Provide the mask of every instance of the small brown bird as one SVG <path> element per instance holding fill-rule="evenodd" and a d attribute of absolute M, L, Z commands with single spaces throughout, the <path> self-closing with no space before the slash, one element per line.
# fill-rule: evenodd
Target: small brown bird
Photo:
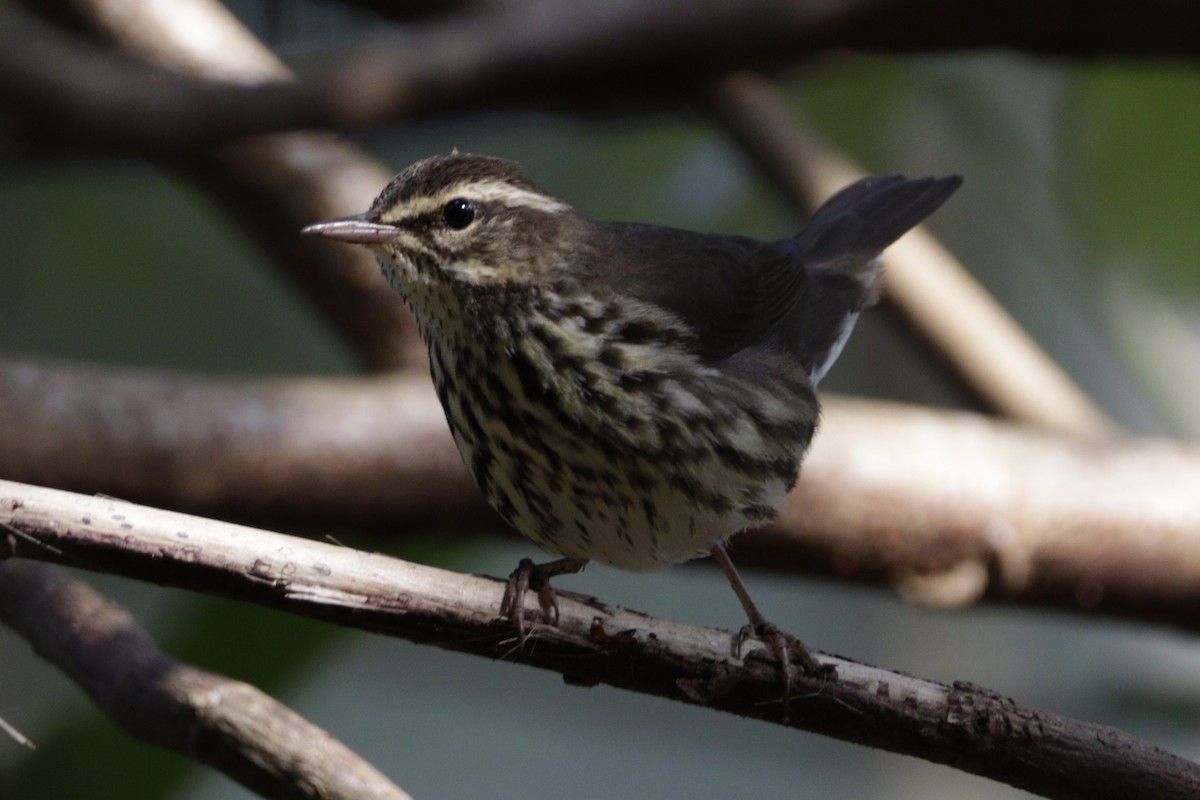
<path fill-rule="evenodd" d="M 757 633 L 779 657 L 787 691 L 791 654 L 810 672 L 819 666 L 799 642 L 770 625 L 754 605 L 724 548 L 733 533 L 772 521 L 794 484 L 820 415 L 814 387 L 837 357 L 860 311 L 879 297 L 881 251 L 941 205 L 961 184 L 959 176 L 913 180 L 892 176 L 863 179 L 830 198 L 795 237 L 767 243 L 740 236 L 711 235 L 651 225 L 594 221 L 525 179 L 517 162 L 487 156 L 456 153 L 422 160 L 395 177 L 363 215 L 310 225 L 303 232 L 372 248 L 387 279 L 413 310 L 428 346 L 433 380 L 461 455 L 491 505 L 516 529 L 560 559 L 538 566 L 525 559 L 511 578 L 502 606 L 524 636 L 525 592 L 534 588 L 546 618 L 555 623 L 558 611 L 549 577 L 580 570 L 590 559 L 631 571 L 655 569 L 711 553 L 726 574 Z"/>

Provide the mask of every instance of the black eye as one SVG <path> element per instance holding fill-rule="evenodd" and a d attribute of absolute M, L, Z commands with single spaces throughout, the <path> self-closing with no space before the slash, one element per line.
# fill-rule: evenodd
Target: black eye
<path fill-rule="evenodd" d="M 450 228 L 456 230 L 463 230 L 472 223 L 476 216 L 476 207 L 474 203 L 464 198 L 455 198 L 446 203 L 442 210 L 443 219 Z"/>

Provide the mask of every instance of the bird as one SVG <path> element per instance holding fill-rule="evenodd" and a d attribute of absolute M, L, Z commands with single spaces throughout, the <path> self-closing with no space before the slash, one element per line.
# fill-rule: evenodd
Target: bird
<path fill-rule="evenodd" d="M 753 602 L 726 549 L 732 535 L 773 521 L 794 485 L 820 417 L 816 387 L 841 351 L 860 313 L 881 296 L 881 251 L 941 206 L 961 186 L 961 176 L 909 179 L 894 174 L 860 179 L 829 198 L 795 236 L 767 242 L 743 236 L 702 233 L 651 224 L 594 220 L 530 180 L 515 160 L 456 151 L 416 162 L 393 178 L 363 214 L 311 224 L 302 233 L 370 248 L 389 284 L 412 310 L 427 346 L 432 379 L 459 452 L 477 485 L 500 516 L 555 559 L 539 565 L 525 558 L 509 578 L 500 606 L 524 642 L 527 591 L 538 597 L 534 618 L 558 624 L 558 604 L 550 578 L 579 571 L 591 561 L 630 571 L 650 571 L 711 554 L 726 576 L 750 622 L 732 640 L 735 656 L 749 636 L 758 637 L 776 655 L 787 701 L 793 661 L 808 674 L 826 669 L 798 639 L 769 623 Z"/>

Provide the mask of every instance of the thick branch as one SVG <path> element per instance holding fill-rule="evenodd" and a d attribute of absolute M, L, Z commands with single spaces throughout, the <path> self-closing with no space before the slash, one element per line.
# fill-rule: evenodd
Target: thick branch
<path fill-rule="evenodd" d="M 498 524 L 472 483 L 454 446 L 428 377 L 392 374 L 370 379 L 205 380 L 188 376 L 44 366 L 0 359 L 0 475 L 86 491 L 98 491 L 193 510 L 297 524 L 377 524 L 440 529 L 475 529 Z"/>
<path fill-rule="evenodd" d="M 908 323 L 927 340 L 989 407 L 1016 420 L 1060 432 L 1088 436 L 1112 435 L 1117 429 L 1112 421 L 957 261 L 923 228 L 908 234 L 885 252 L 887 299 L 899 307 Z M 756 164 L 761 174 L 795 204 L 812 210 L 839 189 L 865 176 L 864 172 L 834 152 L 797 121 L 777 90 L 769 82 L 747 74 L 720 80 L 706 95 L 705 107 Z"/>
<path fill-rule="evenodd" d="M 962 605 L 980 599 L 1056 606 L 1163 622 L 1200 632 L 1200 451 L 1164 441 L 1126 439 L 1091 443 L 1042 433 L 974 415 L 836 398 L 827 401 L 826 418 L 787 511 L 770 536 L 758 533 L 736 538 L 739 562 L 804 571 L 890 583 L 927 602 Z M 218 381 L 0 360 L 0 474 L 18 479 L 248 518 L 306 524 L 414 526 L 444 530 L 476 530 L 498 524 L 462 467 L 433 392 L 425 378 L 401 377 L 349 380 Z"/>
<path fill-rule="evenodd" d="M 836 2 L 781 0 L 696 4 L 687 0 L 670 0 L 649 5 L 628 0 L 600 0 L 585 4 L 530 0 L 495 4 L 388 36 L 346 52 L 328 54 L 306 82 L 242 87 L 219 86 L 146 70 L 43 28 L 12 24 L 0 32 L 0 99 L 7 108 L 8 134 L 29 147 L 148 153 L 174 151 L 247 135 L 314 128 L 348 129 L 460 110 L 519 104 L 591 110 L 678 101 L 731 71 L 779 69 L 826 51 L 852 48 L 892 52 L 1005 47 L 1064 55 L 1196 56 L 1200 9 L 1188 0 L 1146 0 L 1133 11 L 1122 5 L 1103 7 L 1081 0 L 998 2 L 986 7 L 947 0 L 843 0 Z"/>
<path fill-rule="evenodd" d="M 770 565 L 805 567 L 824 573 L 892 583 L 913 600 L 940 605 L 964 605 L 982 599 L 1075 609 L 1163 622 L 1200 632 L 1200 449 L 1166 441 L 1129 439 L 1088 443 L 991 421 L 985 417 L 841 398 L 827 407 L 826 421 L 776 530 L 793 552 L 772 548 Z"/>
<path fill-rule="evenodd" d="M 514 647 L 511 624 L 497 615 L 502 581 L 462 575 L 363 552 L 115 501 L 0 481 L 0 554 L 63 563 L 246 600 L 312 617 L 493 658 L 504 658 L 563 673 L 572 682 L 588 685 L 602 683 L 764 720 L 780 721 L 779 676 L 758 642 L 748 643 L 744 661 L 730 655 L 731 633 L 668 622 L 562 593 L 558 626 L 537 626 L 534 642 Z M 1138 741 L 1120 731 L 1021 706 L 971 684 L 942 685 L 818 653 L 821 662 L 836 668 L 836 675 L 796 676 L 797 695 L 791 699 L 791 726 L 924 758 L 1056 798 L 1192 798 L 1200 791 L 1200 766 Z"/>
<path fill-rule="evenodd" d="M 329 734 L 252 686 L 179 662 L 163 652 L 125 610 L 82 583 L 48 567 L 18 560 L 0 564 L 0 620 L 30 642 L 36 652 L 77 682 L 108 716 L 135 738 L 174 750 L 215 768 L 264 797 L 317 798 L 324 800 L 403 800 L 409 796 Z"/>

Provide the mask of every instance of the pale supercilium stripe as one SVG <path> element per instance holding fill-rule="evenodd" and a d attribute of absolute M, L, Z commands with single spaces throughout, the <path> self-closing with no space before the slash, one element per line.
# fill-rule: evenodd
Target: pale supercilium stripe
<path fill-rule="evenodd" d="M 520 206 L 548 213 L 559 213 L 569 210 L 569 205 L 550 196 L 499 180 L 465 181 L 441 190 L 436 195 L 415 197 L 408 202 L 389 209 L 380 217 L 380 221 L 389 223 L 435 211 L 443 207 L 449 200 L 460 197 L 477 202 L 485 203 L 498 201 L 508 206 Z"/>

